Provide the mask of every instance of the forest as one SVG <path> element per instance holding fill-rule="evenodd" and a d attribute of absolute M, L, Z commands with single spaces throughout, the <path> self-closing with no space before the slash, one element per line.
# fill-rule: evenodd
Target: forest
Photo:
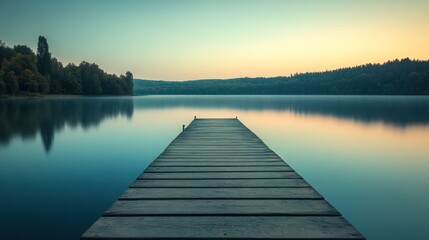
<path fill-rule="evenodd" d="M 55 58 L 51 56 L 46 38 L 39 35 L 37 51 L 36 55 L 29 46 L 21 45 L 16 45 L 12 48 L 7 46 L 0 40 L 0 95 L 27 95 L 50 94 L 96 95 L 126 95 L 133 94 L 133 75 L 129 71 L 124 75 L 119 76 L 107 73 L 94 63 L 90 63 L 83 61 L 78 65 L 70 63 L 65 66 Z"/>
<path fill-rule="evenodd" d="M 295 74 L 290 76 L 284 76 L 264 78 L 242 78 L 221 80 L 217 79 L 208 80 L 174 81 L 134 80 L 134 94 L 138 95 L 153 94 L 275 94 L 279 95 L 284 94 L 309 94 L 332 95 L 429 95 L 429 61 L 414 60 L 406 59 L 389 61 L 382 64 L 369 64 L 353 67 L 321 72 L 311 72 Z"/>

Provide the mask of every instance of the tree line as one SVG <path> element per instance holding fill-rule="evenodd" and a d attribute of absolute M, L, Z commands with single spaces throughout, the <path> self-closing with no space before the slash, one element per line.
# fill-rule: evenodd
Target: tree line
<path fill-rule="evenodd" d="M 119 76 L 107 73 L 94 63 L 89 63 L 84 61 L 77 65 L 70 63 L 65 66 L 55 58 L 51 56 L 46 38 L 39 35 L 37 51 L 36 55 L 29 46 L 21 45 L 16 45 L 12 48 L 7 46 L 0 40 L 0 95 L 4 94 L 9 95 L 42 94 L 64 94 L 87 95 L 122 95 L 133 94 L 133 75 L 129 71 L 124 75 Z"/>
<path fill-rule="evenodd" d="M 382 64 L 369 64 L 353 67 L 321 72 L 311 72 L 295 74 L 290 76 L 283 76 L 267 78 L 242 78 L 223 80 L 216 79 L 208 80 L 197 80 L 180 82 L 168 81 L 134 80 L 134 94 L 140 95 L 149 94 L 280 94 L 299 94 L 342 95 L 429 95 L 429 61 L 413 60 L 407 59 L 389 61 Z"/>

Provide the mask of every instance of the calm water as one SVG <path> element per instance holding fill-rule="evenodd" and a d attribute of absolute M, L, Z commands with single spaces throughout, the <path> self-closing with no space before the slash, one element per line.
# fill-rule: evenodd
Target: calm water
<path fill-rule="evenodd" d="M 429 216 L 429 97 L 263 96 L 145 96 L 139 97 L 12 99 L 0 99 L 0 239 L 77 239 L 112 203 L 145 168 L 180 132 L 182 124 L 188 124 L 195 115 L 201 117 L 237 117 L 307 180 L 355 226 L 370 239 L 427 239 L 427 224 Z"/>

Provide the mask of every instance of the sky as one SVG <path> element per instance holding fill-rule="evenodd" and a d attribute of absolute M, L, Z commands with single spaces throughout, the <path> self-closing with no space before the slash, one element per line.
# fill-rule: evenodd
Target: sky
<path fill-rule="evenodd" d="M 321 71 L 404 58 L 429 60 L 429 0 L 386 1 L 378 0 L 339 1 L 307 0 L 284 1 L 264 0 L 205 0 L 183 1 L 176 0 L 132 1 L 108 0 L 42 1 L 0 0 L 0 39 L 9 46 L 24 44 L 36 50 L 38 35 L 47 37 L 52 55 L 64 63 L 94 62 L 109 73 L 122 74 L 129 70 L 134 74 L 134 78 L 172 80 L 254 77 L 287 76 L 295 73 Z"/>

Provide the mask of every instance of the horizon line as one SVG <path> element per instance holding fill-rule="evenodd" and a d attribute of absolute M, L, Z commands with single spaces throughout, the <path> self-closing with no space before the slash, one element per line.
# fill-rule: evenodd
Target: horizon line
<path fill-rule="evenodd" d="M 291 77 L 295 75 L 314 73 L 322 73 L 340 70 L 345 69 L 358 67 L 363 66 L 370 64 L 374 65 L 379 64 L 381 65 L 384 64 L 395 61 L 411 60 L 412 61 L 429 61 L 429 57 L 428 59 L 415 59 L 417 58 L 412 59 L 408 57 L 404 57 L 406 58 L 397 58 L 392 60 L 388 60 L 383 62 L 379 62 L 373 63 L 375 62 L 361 64 L 352 66 L 340 67 L 342 68 L 329 69 L 321 71 L 313 71 L 301 72 L 297 72 L 288 76 L 287 75 L 269 76 L 258 76 L 254 77 L 244 76 L 240 77 L 220 78 L 211 78 L 189 79 L 174 80 L 158 79 L 149 79 L 145 78 L 135 77 L 134 80 L 145 81 L 155 81 L 176 82 L 199 81 L 219 80 L 223 81 L 224 80 L 230 80 L 241 79 L 250 78 L 248 79 L 257 78 L 272 78 L 287 77 Z"/>

